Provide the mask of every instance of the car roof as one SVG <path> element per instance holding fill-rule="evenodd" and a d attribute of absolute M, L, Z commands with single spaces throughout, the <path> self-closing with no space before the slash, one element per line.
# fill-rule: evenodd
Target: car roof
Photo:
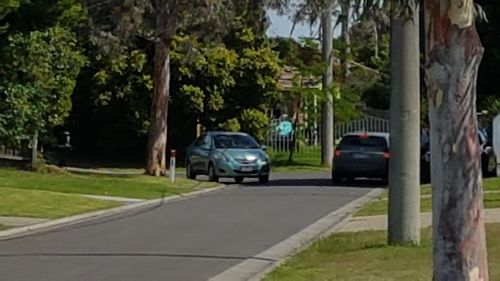
<path fill-rule="evenodd" d="M 343 136 L 343 138 L 347 136 L 356 136 L 367 135 L 373 137 L 380 137 L 384 138 L 387 142 L 388 146 L 390 142 L 390 135 L 389 133 L 381 132 L 373 132 L 357 131 L 359 132 L 354 132 L 348 133 Z"/>
<path fill-rule="evenodd" d="M 242 132 L 238 132 L 222 131 L 210 131 L 205 133 L 208 135 L 213 135 L 211 136 L 220 135 L 237 135 L 248 136 L 248 134 Z"/>
<path fill-rule="evenodd" d="M 361 131 L 357 132 L 353 132 L 345 134 L 344 137 L 347 136 L 355 136 L 366 135 L 376 137 L 383 137 L 387 139 L 389 138 L 389 133 L 381 132 L 366 132 Z"/>

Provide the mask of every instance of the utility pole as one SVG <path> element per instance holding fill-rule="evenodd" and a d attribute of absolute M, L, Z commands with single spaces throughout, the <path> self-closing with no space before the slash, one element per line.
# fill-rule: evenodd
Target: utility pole
<path fill-rule="evenodd" d="M 389 201 L 388 240 L 390 244 L 401 244 L 418 245 L 420 241 L 420 113 L 420 95 L 419 8 L 418 0 L 408 0 L 408 5 L 412 6 L 413 14 L 407 14 L 404 7 L 399 8 L 394 0 L 391 10 L 391 91 L 390 118 L 391 122 L 390 135 L 391 157 L 389 167 Z"/>
<path fill-rule="evenodd" d="M 322 16 L 322 55 L 325 66 L 323 77 L 322 86 L 326 98 L 322 110 L 322 123 L 321 146 L 321 163 L 324 165 L 332 166 L 333 157 L 334 135 L 333 96 L 332 98 L 331 89 L 333 85 L 333 39 L 332 21 L 333 5 L 332 1 L 328 1 Z"/>

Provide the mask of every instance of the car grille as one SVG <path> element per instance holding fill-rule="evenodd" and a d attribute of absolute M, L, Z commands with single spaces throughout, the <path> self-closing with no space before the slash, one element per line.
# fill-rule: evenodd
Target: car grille
<path fill-rule="evenodd" d="M 257 162 L 257 159 L 251 161 L 246 159 L 235 159 L 238 163 L 243 164 L 253 164 Z"/>

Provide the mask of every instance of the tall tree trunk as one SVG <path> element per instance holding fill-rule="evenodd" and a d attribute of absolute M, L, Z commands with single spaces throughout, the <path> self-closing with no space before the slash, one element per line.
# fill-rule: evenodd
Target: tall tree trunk
<path fill-rule="evenodd" d="M 167 124 L 169 97 L 170 75 L 170 46 L 168 40 L 161 39 L 156 43 L 154 59 L 154 92 L 152 98 L 151 114 L 148 140 L 147 147 L 147 153 L 146 174 L 154 176 L 159 176 L 166 171 L 166 161 L 167 129 Z"/>
<path fill-rule="evenodd" d="M 472 0 L 458 1 L 425 0 L 426 24 L 426 77 L 429 105 L 429 114 L 431 126 L 431 154 L 433 203 L 434 280 L 488 280 L 487 253 L 485 235 L 483 200 L 483 191 L 481 186 L 480 155 L 478 140 L 476 105 L 476 79 L 483 51 L 474 23 Z"/>
<path fill-rule="evenodd" d="M 322 113 L 321 158 L 321 163 L 324 165 L 332 166 L 333 159 L 334 129 L 333 98 L 330 90 L 333 85 L 333 39 L 332 18 L 333 6 L 330 0 L 328 6 L 323 13 L 322 18 L 322 48 L 323 62 L 325 63 L 325 67 L 323 77 L 323 90 L 326 96 L 325 102 L 322 109 Z"/>
<path fill-rule="evenodd" d="M 344 45 L 342 49 L 341 63 L 342 73 L 342 79 L 345 81 L 350 74 L 349 65 L 349 61 L 351 53 L 350 27 L 349 21 L 350 11 L 350 0 L 342 0 L 341 5 L 341 27 L 342 25 L 341 37 Z"/>
<path fill-rule="evenodd" d="M 380 45 L 379 30 L 376 21 L 373 21 L 373 25 L 374 39 L 375 42 L 374 47 L 374 56 L 377 60 L 379 57 L 379 51 Z"/>
<path fill-rule="evenodd" d="M 388 239 L 390 244 L 420 244 L 420 238 L 420 122 L 420 88 L 419 27 L 418 0 L 409 0 L 407 4 L 413 6 L 415 13 L 407 15 L 403 7 L 393 7 L 391 14 L 391 100 L 390 111 L 391 127 L 390 132 L 391 158 L 389 162 L 389 216 L 388 225 L 389 235 Z"/>

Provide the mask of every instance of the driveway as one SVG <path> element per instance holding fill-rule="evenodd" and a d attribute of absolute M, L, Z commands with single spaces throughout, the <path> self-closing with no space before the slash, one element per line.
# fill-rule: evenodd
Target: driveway
<path fill-rule="evenodd" d="M 142 280 L 173 280 L 177 281 L 206 280 L 286 239 L 326 215 L 370 191 L 370 187 L 331 187 L 328 174 L 295 174 L 276 175 L 269 184 L 265 186 L 250 183 L 191 199 L 162 205 L 141 212 L 83 224 L 51 232 L 0 242 L 0 280 L 11 281 L 33 280 L 42 281 L 93 280 L 131 281 Z"/>

